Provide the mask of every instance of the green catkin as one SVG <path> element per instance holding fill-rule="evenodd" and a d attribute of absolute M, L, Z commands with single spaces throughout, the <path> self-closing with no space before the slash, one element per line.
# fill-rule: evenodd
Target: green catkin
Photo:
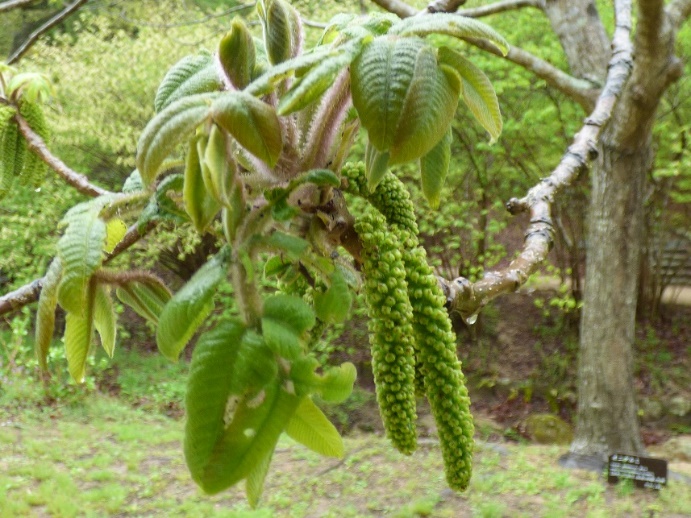
<path fill-rule="evenodd" d="M 383 214 L 402 245 L 408 294 L 412 306 L 417 360 L 417 379 L 424 377 L 425 392 L 430 402 L 438 429 L 448 485 L 455 490 L 464 490 L 468 485 L 471 475 L 474 426 L 470 409 L 470 402 L 464 378 L 456 352 L 456 341 L 447 312 L 444 307 L 444 296 L 431 268 L 427 263 L 425 250 L 419 244 L 413 206 L 405 186 L 395 175 L 388 173 L 373 193 L 367 193 L 363 164 L 348 164 L 344 169 L 344 175 L 348 180 L 349 190 L 366 198 Z"/>
<path fill-rule="evenodd" d="M 414 212 L 414 207 L 407 189 L 403 183 L 391 172 L 387 172 L 373 193 L 368 189 L 364 163 L 358 163 L 347 163 L 342 170 L 342 176 L 348 180 L 347 192 L 365 198 L 384 215 L 388 223 L 408 231 L 413 235 L 418 235 L 418 228 Z M 421 397 L 425 395 L 424 376 L 422 372 L 422 364 L 419 359 L 416 340 L 414 344 L 416 360 L 415 375 L 415 384 L 416 394 Z"/>
<path fill-rule="evenodd" d="M 406 291 L 405 274 L 401 253 L 401 246 L 395 235 L 387 230 L 385 218 L 372 212 L 360 218 L 355 227 L 363 246 L 363 265 L 365 298 L 370 311 L 369 331 L 372 354 L 372 365 L 378 401 L 385 429 L 393 445 L 404 454 L 411 454 L 416 448 L 417 440 L 416 425 L 415 372 L 413 343 L 412 310 Z"/>
<path fill-rule="evenodd" d="M 27 122 L 34 132 L 45 141 L 48 139 L 48 127 L 41 106 L 37 103 L 33 102 L 23 101 L 20 106 L 19 111 L 21 115 Z M 40 186 L 44 179 L 47 171 L 47 166 L 36 153 L 28 150 L 21 174 L 21 179 L 23 184 L 30 184 L 36 187 Z"/>
<path fill-rule="evenodd" d="M 20 134 L 17 126 L 14 122 L 10 121 L 4 129 L 0 143 L 0 199 L 2 199 L 11 189 L 16 177 L 20 174 L 24 157 L 25 145 L 24 141 Z"/>
<path fill-rule="evenodd" d="M 445 298 L 434 274 L 426 259 L 426 252 L 418 243 L 417 237 L 401 230 L 401 238 L 405 251 L 403 255 L 407 275 L 408 291 L 413 311 L 413 326 L 425 382 L 425 389 L 437 425 L 444 461 L 447 482 L 452 489 L 461 491 L 467 488 L 472 472 L 472 459 L 474 426 L 470 406 L 470 401 L 464 378 L 456 352 L 456 338 L 444 305 Z"/>

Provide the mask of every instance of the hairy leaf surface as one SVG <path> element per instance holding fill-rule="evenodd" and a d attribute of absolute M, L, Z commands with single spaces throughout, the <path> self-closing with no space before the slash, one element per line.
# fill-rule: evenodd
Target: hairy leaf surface
<path fill-rule="evenodd" d="M 137 168 L 145 185 L 150 185 L 158 174 L 164 160 L 175 150 L 176 146 L 188 138 L 195 128 L 207 118 L 212 100 L 217 97 L 219 93 L 204 93 L 184 97 L 172 103 L 159 113 L 148 123 L 139 139 L 137 149 Z"/>
<path fill-rule="evenodd" d="M 184 450 L 186 461 L 194 480 L 200 483 L 209 460 L 224 431 L 225 426 L 224 419 L 234 381 L 233 373 L 235 369 L 235 363 L 245 328 L 239 321 L 224 321 L 216 328 L 202 335 L 196 345 L 190 366 L 185 406 L 187 417 L 185 429 Z"/>
<path fill-rule="evenodd" d="M 211 109 L 213 119 L 236 139 L 238 143 L 258 158 L 273 167 L 277 161 L 283 146 L 280 123 L 274 108 L 249 94 L 242 92 L 228 92 L 214 102 Z"/>
<path fill-rule="evenodd" d="M 414 78 L 407 93 L 400 120 L 390 152 L 392 165 L 415 160 L 429 152 L 441 139 L 447 131 L 453 119 L 458 103 L 461 85 L 458 78 L 444 73 L 437 63 L 436 50 L 429 46 L 424 46 L 417 55 L 414 71 Z"/>
<path fill-rule="evenodd" d="M 354 60 L 357 55 L 362 49 L 365 43 L 363 38 L 359 38 L 334 50 L 334 55 L 315 66 L 297 80 L 281 99 L 278 106 L 278 115 L 286 115 L 301 110 L 319 98 L 328 88 L 332 86 L 337 75 Z"/>
<path fill-rule="evenodd" d="M 87 299 L 87 307 L 85 313 L 73 313 L 68 311 L 66 315 L 64 339 L 66 357 L 68 364 L 68 369 L 73 380 L 77 383 L 81 383 L 84 381 L 86 365 L 86 359 L 90 348 L 93 335 L 93 304 L 94 294 L 93 289 L 90 289 Z"/>
<path fill-rule="evenodd" d="M 462 92 L 464 101 L 480 124 L 489 132 L 492 142 L 496 141 L 502 130 L 502 119 L 498 101 L 494 88 L 485 74 L 471 62 L 455 50 L 447 47 L 440 47 L 439 53 L 440 62 L 449 66 L 462 78 Z"/>
<path fill-rule="evenodd" d="M 221 66 L 229 80 L 235 88 L 242 90 L 250 83 L 256 62 L 256 52 L 252 35 L 240 16 L 236 17 L 232 21 L 230 30 L 221 41 L 219 45 L 218 55 Z"/>
<path fill-rule="evenodd" d="M 502 36 L 489 26 L 477 20 L 470 18 L 448 13 L 436 13 L 432 16 L 411 17 L 401 20 L 390 28 L 389 33 L 404 36 L 424 36 L 432 34 L 443 34 L 458 38 L 475 38 L 488 40 L 497 46 L 504 55 L 508 54 L 509 47 L 508 43 Z"/>
<path fill-rule="evenodd" d="M 106 234 L 106 224 L 98 216 L 103 203 L 84 203 L 76 206 L 67 213 L 63 221 L 67 223 L 67 227 L 57 246 L 57 251 L 63 267 L 63 277 L 58 291 L 59 303 L 66 310 L 78 315 L 84 315 L 88 308 L 87 300 L 91 276 L 101 265 Z"/>
<path fill-rule="evenodd" d="M 51 263 L 46 274 L 43 279 L 40 297 L 39 298 L 36 318 L 35 341 L 35 349 L 39 364 L 42 370 L 47 370 L 47 365 L 46 360 L 48 352 L 53 336 L 55 324 L 55 315 L 58 299 L 58 288 L 62 275 L 62 266 L 58 256 Z"/>
<path fill-rule="evenodd" d="M 262 323 L 262 332 L 267 345 L 277 354 L 288 359 L 296 359 L 303 351 L 302 339 L 305 332 L 316 324 L 315 316 L 311 307 L 299 297 L 289 295 L 279 294 L 267 298 L 264 303 Z"/>
<path fill-rule="evenodd" d="M 115 346 L 116 330 L 116 317 L 112 299 L 108 287 L 98 284 L 95 288 L 94 298 L 93 317 L 94 326 L 100 336 L 102 348 L 112 359 Z"/>
<path fill-rule="evenodd" d="M 429 203 L 432 209 L 438 209 L 441 198 L 441 193 L 449 168 L 451 153 L 451 144 L 453 139 L 451 129 L 449 129 L 445 135 L 433 149 L 421 158 L 420 163 L 422 192 Z"/>
<path fill-rule="evenodd" d="M 386 151 L 392 146 L 401 117 L 407 93 L 413 80 L 415 65 L 418 54 L 425 45 L 422 40 L 409 38 L 395 40 L 387 37 L 379 37 L 374 40 L 360 53 L 351 66 L 351 84 L 353 103 L 368 134 L 371 143 L 380 151 Z"/>
<path fill-rule="evenodd" d="M 220 209 L 220 205 L 216 199 L 210 195 L 206 188 L 202 172 L 202 166 L 198 149 L 197 143 L 194 139 L 190 143 L 187 155 L 184 180 L 183 197 L 185 208 L 193 223 L 196 229 L 199 233 L 203 233 Z"/>
<path fill-rule="evenodd" d="M 160 315 L 156 336 L 157 344 L 163 355 L 172 361 L 177 362 L 179 355 L 200 325 L 206 318 L 213 308 L 213 296 L 226 275 L 226 253 L 222 251 L 210 260 L 196 272 L 192 278 L 178 291 L 166 305 Z"/>
<path fill-rule="evenodd" d="M 167 303 L 171 298 L 171 294 L 163 283 L 152 276 L 150 279 L 144 280 L 131 281 L 117 288 L 116 293 L 121 302 L 131 307 L 135 312 L 155 325 L 158 324 L 160 314 Z"/>
<path fill-rule="evenodd" d="M 324 293 L 315 293 L 314 298 L 314 306 L 317 317 L 324 322 L 333 323 L 335 324 L 344 322 L 348 315 L 352 302 L 352 296 L 343 274 L 340 270 L 336 269 L 332 275 L 330 281 L 330 285 Z"/>
<path fill-rule="evenodd" d="M 154 106 L 156 113 L 160 112 L 175 101 L 186 96 L 218 90 L 222 85 L 212 58 L 210 54 L 187 56 L 174 65 L 166 74 L 158 89 L 155 97 Z"/>
<path fill-rule="evenodd" d="M 280 435 L 291 418 L 300 402 L 300 398 L 284 389 L 278 380 L 265 388 L 260 395 L 250 399 L 244 398 L 239 401 L 230 421 L 214 451 L 198 483 L 208 493 L 216 493 L 244 479 L 273 451 Z"/>

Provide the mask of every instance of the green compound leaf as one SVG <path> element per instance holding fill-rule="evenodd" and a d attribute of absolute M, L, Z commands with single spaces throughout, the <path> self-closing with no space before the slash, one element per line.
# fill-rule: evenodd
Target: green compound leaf
<path fill-rule="evenodd" d="M 314 403 L 310 397 L 304 397 L 285 429 L 286 433 L 293 439 L 319 454 L 332 457 L 342 458 L 344 454 L 344 445 L 340 435 L 334 426 Z"/>
<path fill-rule="evenodd" d="M 127 226 L 121 218 L 111 218 L 106 225 L 106 240 L 104 250 L 107 253 L 111 253 L 124 237 L 127 231 Z"/>
<path fill-rule="evenodd" d="M 219 285 L 226 276 L 226 253 L 221 251 L 197 271 L 193 276 L 171 299 L 160 314 L 156 337 L 158 347 L 162 354 L 173 362 L 177 362 L 179 355 L 195 332 L 212 310 L 214 306 L 212 299 Z"/>
<path fill-rule="evenodd" d="M 357 374 L 355 366 L 351 363 L 347 362 L 337 367 L 326 368 L 324 375 L 316 374 L 316 369 L 321 366 L 314 357 L 302 356 L 292 363 L 290 374 L 290 379 L 293 381 L 297 395 L 307 395 L 316 392 L 327 402 L 340 403 L 344 401 L 350 396 Z"/>
<path fill-rule="evenodd" d="M 225 429 L 224 420 L 231 392 L 235 388 L 232 373 L 236 370 L 235 364 L 245 328 L 239 321 L 223 321 L 218 327 L 202 335 L 195 347 L 190 366 L 185 405 L 187 417 L 184 441 L 184 452 L 187 464 L 193 478 L 198 484 L 204 476 L 204 472 Z"/>
<path fill-rule="evenodd" d="M 22 101 L 20 107 L 20 113 L 35 133 L 37 133 L 43 140 L 47 142 L 49 137 L 49 132 L 42 106 L 36 102 L 31 102 L 22 96 Z M 24 183 L 31 184 L 36 187 L 41 185 L 48 167 L 37 154 L 27 148 L 26 156 L 21 173 L 21 178 Z"/>
<path fill-rule="evenodd" d="M 202 175 L 206 189 L 217 202 L 225 206 L 229 206 L 236 174 L 234 161 L 228 157 L 224 132 L 215 123 L 211 128 L 208 140 L 199 139 L 197 146 L 202 166 Z"/>
<path fill-rule="evenodd" d="M 450 129 L 446 134 L 432 150 L 421 158 L 420 162 L 422 191 L 429 204 L 432 209 L 437 209 L 440 203 L 441 193 L 449 168 L 451 153 L 452 133 Z"/>
<path fill-rule="evenodd" d="M 332 275 L 330 281 L 330 285 L 325 293 L 315 293 L 314 298 L 314 306 L 316 315 L 321 321 L 335 324 L 344 322 L 348 315 L 352 302 L 352 296 L 343 274 L 340 270 L 336 269 Z"/>
<path fill-rule="evenodd" d="M 415 63 L 418 55 L 425 44 L 422 40 L 408 38 L 395 40 L 384 36 L 375 39 L 360 53 L 351 66 L 351 86 L 353 103 L 368 134 L 371 143 L 381 152 L 386 151 L 393 145 L 408 91 L 414 78 Z"/>
<path fill-rule="evenodd" d="M 303 334 L 309 329 L 315 325 L 316 321 L 313 310 L 307 303 L 297 296 L 279 294 L 268 297 L 264 303 L 262 322 L 262 333 L 267 345 L 277 354 L 288 359 L 295 359 L 303 353 Z"/>
<path fill-rule="evenodd" d="M 94 292 L 92 283 L 89 290 L 84 313 L 77 313 L 67 312 L 64 337 L 65 351 L 69 371 L 71 376 L 76 383 L 82 383 L 85 377 L 86 359 L 90 348 L 93 335 L 93 308 Z"/>
<path fill-rule="evenodd" d="M 424 36 L 432 34 L 443 34 L 458 38 L 475 38 L 488 40 L 497 46 L 505 56 L 509 50 L 509 43 L 493 29 L 487 25 L 474 19 L 447 13 L 436 13 L 432 16 L 410 17 L 400 21 L 391 27 L 388 34 L 404 36 Z"/>
<path fill-rule="evenodd" d="M 190 95 L 215 91 L 222 87 L 222 83 L 217 73 L 213 58 L 210 54 L 188 56 L 179 61 L 167 72 L 156 93 L 154 104 L 155 112 L 160 112 L 175 101 Z"/>
<path fill-rule="evenodd" d="M 256 51 L 252 35 L 240 16 L 235 18 L 231 21 L 231 29 L 220 42 L 218 51 L 219 61 L 226 75 L 234 87 L 239 90 L 243 89 L 250 83 L 256 62 Z"/>
<path fill-rule="evenodd" d="M 11 122 L 6 122 L 6 126 L 4 130 L 0 135 L 0 199 L 4 198 L 13 186 L 15 180 L 21 173 L 24 163 L 24 158 L 26 154 L 26 144 L 15 123 Z"/>
<path fill-rule="evenodd" d="M 63 275 L 58 292 L 59 303 L 65 310 L 82 316 L 88 308 L 87 301 L 90 281 L 93 273 L 100 267 L 103 257 L 103 250 L 106 237 L 106 224 L 99 217 L 99 213 L 102 206 L 100 203 L 83 203 L 70 209 L 63 220 L 68 225 L 57 245 L 57 251 L 63 267 Z"/>
<path fill-rule="evenodd" d="M 184 97 L 172 103 L 154 117 L 146 126 L 138 142 L 136 164 L 145 185 L 150 185 L 158 174 L 164 161 L 175 149 L 182 142 L 208 117 L 211 103 L 219 94 L 214 92 L 198 94 Z"/>
<path fill-rule="evenodd" d="M 498 101 L 494 88 L 485 74 L 457 51 L 447 47 L 440 47 L 439 52 L 439 62 L 447 65 L 462 78 L 462 92 L 464 101 L 480 124 L 489 132 L 492 142 L 496 141 L 502 130 L 502 119 Z"/>
<path fill-rule="evenodd" d="M 271 167 L 275 166 L 283 146 L 280 123 L 274 108 L 258 99 L 244 92 L 226 92 L 214 102 L 211 108 L 212 117 L 217 124 L 227 131 L 247 150 L 261 160 L 268 163 Z"/>
<path fill-rule="evenodd" d="M 278 107 L 278 115 L 286 115 L 301 110 L 319 98 L 328 88 L 332 86 L 337 75 L 352 62 L 365 45 L 365 38 L 359 38 L 335 49 L 334 55 L 313 67 L 297 81 L 293 85 L 280 100 Z"/>
<path fill-rule="evenodd" d="M 209 193 L 205 187 L 197 144 L 194 139 L 190 144 L 188 151 L 184 178 L 183 197 L 185 208 L 193 223 L 196 229 L 199 233 L 203 233 L 220 209 L 220 204 Z"/>
<path fill-rule="evenodd" d="M 426 45 L 419 52 L 415 63 L 414 80 L 410 85 L 391 149 L 391 164 L 397 164 L 415 160 L 429 152 L 443 137 L 451 125 L 458 103 L 461 86 L 459 79 L 447 73 L 437 65 L 436 49 Z"/>
<path fill-rule="evenodd" d="M 93 319 L 94 325 L 101 339 L 101 345 L 110 358 L 112 358 L 115 346 L 116 330 L 116 317 L 112 299 L 108 288 L 102 285 L 95 286 L 93 313 Z"/>
<path fill-rule="evenodd" d="M 258 462 L 248 475 L 246 479 L 246 494 L 248 502 L 251 508 L 256 508 L 262 496 L 264 483 L 273 454 L 273 448 L 269 453 L 265 455 L 263 459 Z"/>
<path fill-rule="evenodd" d="M 62 266 L 59 258 L 55 258 L 51 263 L 43 280 L 42 286 L 37 309 L 35 332 L 35 349 L 39 364 L 42 370 L 47 370 L 46 358 L 53 338 L 55 323 L 55 315 L 58 299 L 58 288 L 62 275 Z"/>
<path fill-rule="evenodd" d="M 298 54 L 302 43 L 302 30 L 300 17 L 296 10 L 287 2 L 280 0 L 262 0 L 256 7 L 262 21 L 265 44 L 269 60 L 274 65 L 284 62 Z"/>
<path fill-rule="evenodd" d="M 317 47 L 317 48 L 277 65 L 273 66 L 252 82 L 244 91 L 255 96 L 260 96 L 265 95 L 273 91 L 279 83 L 295 74 L 302 75 L 311 68 L 329 59 L 332 55 L 337 54 L 337 51 L 329 47 Z"/>
<path fill-rule="evenodd" d="M 171 293 L 163 283 L 158 279 L 152 276 L 150 279 L 144 280 L 131 281 L 118 287 L 116 291 L 116 295 L 120 301 L 129 306 L 138 314 L 153 324 L 158 324 L 160 314 L 167 303 L 171 298 Z"/>
<path fill-rule="evenodd" d="M 195 478 L 204 491 L 211 494 L 219 492 L 248 477 L 273 451 L 286 424 L 291 418 L 300 402 L 300 398 L 284 389 L 277 380 L 264 388 L 259 395 L 251 399 L 245 398 L 238 399 L 229 398 L 226 408 L 226 419 L 228 423 L 209 460 L 199 478 Z"/>

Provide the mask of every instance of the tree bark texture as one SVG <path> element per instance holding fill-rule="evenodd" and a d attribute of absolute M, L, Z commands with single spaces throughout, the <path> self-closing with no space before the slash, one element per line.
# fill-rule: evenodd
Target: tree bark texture
<path fill-rule="evenodd" d="M 651 162 L 652 155 L 649 142 L 630 152 L 622 152 L 614 141 L 601 147 L 601 154 L 592 176 L 592 190 L 588 227 L 584 305 L 581 322 L 577 427 L 571 450 L 572 454 L 604 456 L 614 452 L 641 453 L 643 449 L 639 433 L 633 376 L 633 357 L 632 346 L 634 338 L 638 271 L 641 237 L 645 176 Z M 612 138 L 610 130 L 603 138 Z"/>
<path fill-rule="evenodd" d="M 565 52 L 571 73 L 575 77 L 586 79 L 597 83 L 602 81 L 605 75 L 609 58 L 610 41 L 601 22 L 593 0 L 546 0 L 544 7 L 544 11 Z"/>

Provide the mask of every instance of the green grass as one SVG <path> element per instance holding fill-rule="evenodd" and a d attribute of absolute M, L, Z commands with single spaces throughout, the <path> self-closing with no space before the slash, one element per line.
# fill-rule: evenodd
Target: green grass
<path fill-rule="evenodd" d="M 438 445 L 426 439 L 415 454 L 406 458 L 392 449 L 384 438 L 371 434 L 346 438 L 346 456 L 343 460 L 323 459 L 286 438 L 279 443 L 260 508 L 251 512 L 245 503 L 242 486 L 212 497 L 203 495 L 188 477 L 181 450 L 183 422 L 141 408 L 136 409 L 115 398 L 93 393 L 76 404 L 60 408 L 37 408 L 6 414 L 0 420 L 0 516 L 79 516 L 302 517 L 313 516 L 336 517 L 389 516 L 402 517 L 603 516 L 684 515 L 691 507 L 691 487 L 675 481 L 660 493 L 623 486 L 609 486 L 595 473 L 562 470 L 556 463 L 562 448 L 506 444 L 500 450 L 482 441 L 478 444 L 473 478 L 468 492 L 457 495 L 446 488 Z"/>

